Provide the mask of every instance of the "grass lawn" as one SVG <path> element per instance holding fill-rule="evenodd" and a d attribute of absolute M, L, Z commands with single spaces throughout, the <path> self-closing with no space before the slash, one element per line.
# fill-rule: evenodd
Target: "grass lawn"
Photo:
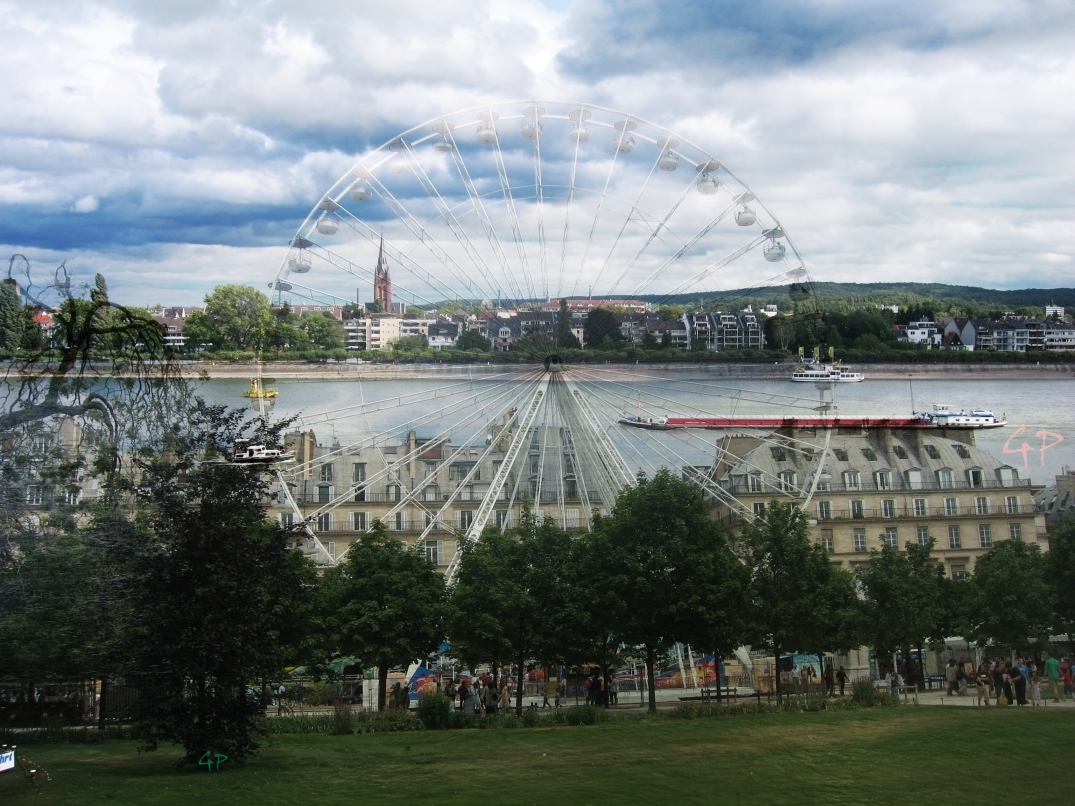
<path fill-rule="evenodd" d="M 175 749 L 140 755 L 135 742 L 28 746 L 24 754 L 41 770 L 36 788 L 23 782 L 17 771 L 0 774 L 0 803 L 5 805 L 83 803 L 288 805 L 454 803 L 567 804 L 782 804 L 794 802 L 863 804 L 994 803 L 1075 804 L 1075 712 L 1067 709 L 902 708 L 880 711 L 759 715 L 721 719 L 632 721 L 591 726 L 336 736 L 284 736 L 265 744 L 259 757 L 243 766 L 225 763 L 220 772 L 174 767 Z"/>

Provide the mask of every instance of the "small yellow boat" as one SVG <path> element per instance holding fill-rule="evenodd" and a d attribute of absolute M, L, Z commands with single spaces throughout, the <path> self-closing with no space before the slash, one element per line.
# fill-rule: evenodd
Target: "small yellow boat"
<path fill-rule="evenodd" d="M 251 378 L 250 383 L 250 388 L 242 393 L 245 398 L 261 400 L 272 400 L 276 398 L 278 394 L 278 389 L 267 387 L 263 383 L 271 383 L 273 379 L 267 379 Z"/>

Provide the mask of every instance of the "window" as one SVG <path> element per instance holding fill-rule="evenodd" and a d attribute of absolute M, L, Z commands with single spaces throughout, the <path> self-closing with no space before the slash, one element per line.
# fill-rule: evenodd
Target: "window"
<path fill-rule="evenodd" d="M 904 472 L 907 484 L 910 489 L 922 489 L 923 483 L 922 478 L 922 471 L 919 469 L 910 469 Z"/>
<path fill-rule="evenodd" d="M 65 501 L 70 506 L 76 506 L 80 503 L 82 495 L 82 489 L 75 487 L 66 490 L 65 495 Z"/>
<path fill-rule="evenodd" d="M 427 461 L 429 460 L 423 462 L 424 467 L 425 479 L 436 475 L 438 464 L 436 461 Z M 494 463 L 494 473 L 496 468 L 497 463 Z"/>
<path fill-rule="evenodd" d="M 279 525 L 284 528 L 290 528 L 294 526 L 294 513 L 278 513 L 277 517 Z"/>
<path fill-rule="evenodd" d="M 366 502 L 366 488 L 363 486 L 355 487 L 353 501 L 356 502 Z"/>
<path fill-rule="evenodd" d="M 458 513 L 458 518 L 459 528 L 464 529 L 469 529 L 473 523 L 475 514 L 473 510 L 460 510 Z"/>
<path fill-rule="evenodd" d="M 896 518 L 896 505 L 894 500 L 890 499 L 884 499 L 882 502 L 882 516 L 885 518 Z"/>
<path fill-rule="evenodd" d="M 826 554 L 834 554 L 834 543 L 832 529 L 823 529 L 821 532 L 821 545 Z"/>
<path fill-rule="evenodd" d="M 950 525 L 948 529 L 949 549 L 961 549 L 961 544 L 960 527 L 957 525 Z"/>
<path fill-rule="evenodd" d="M 959 514 L 959 508 L 958 499 L 954 498 L 944 498 L 945 512 L 945 516 L 954 516 Z"/>
<path fill-rule="evenodd" d="M 979 538 L 981 547 L 987 549 L 992 547 L 991 531 L 990 524 L 979 524 Z"/>
<path fill-rule="evenodd" d="M 916 498 L 913 502 L 914 513 L 915 517 L 924 517 L 928 516 L 928 506 L 927 499 L 921 498 Z"/>
<path fill-rule="evenodd" d="M 439 496 L 439 490 L 437 485 L 429 485 L 424 488 L 423 493 L 422 500 L 428 502 L 434 502 L 438 500 Z"/>
<path fill-rule="evenodd" d="M 857 519 L 864 518 L 864 513 L 863 502 L 860 500 L 852 500 L 850 503 L 850 509 L 851 517 Z"/>
<path fill-rule="evenodd" d="M 929 527 L 925 526 L 918 526 L 916 530 L 918 544 L 922 546 L 928 546 L 930 543 Z"/>
<path fill-rule="evenodd" d="M 761 477 L 757 474 L 748 475 L 749 492 L 762 492 L 763 486 Z"/>
<path fill-rule="evenodd" d="M 397 511 L 394 516 L 393 523 L 395 531 L 406 531 L 408 524 L 406 513 L 402 511 Z"/>
<path fill-rule="evenodd" d="M 787 460 L 787 457 L 785 449 L 781 447 L 771 447 L 770 449 L 774 460 L 779 462 L 783 462 Z"/>
<path fill-rule="evenodd" d="M 885 490 L 892 489 L 892 477 L 890 471 L 884 470 L 886 471 L 878 471 L 875 475 L 875 480 L 877 488 L 881 490 Z"/>
<path fill-rule="evenodd" d="M 944 468 L 937 471 L 936 473 L 938 486 L 942 489 L 950 489 L 954 487 L 953 476 L 951 469 Z"/>
<path fill-rule="evenodd" d="M 43 501 L 43 496 L 42 487 L 35 485 L 27 486 L 26 497 L 26 502 L 30 505 L 41 505 Z"/>
<path fill-rule="evenodd" d="M 833 452 L 838 460 L 845 462 L 849 461 L 848 453 L 846 449 L 834 448 Z"/>
<path fill-rule="evenodd" d="M 369 513 L 363 512 L 352 512 L 352 527 L 354 531 L 367 531 L 369 528 Z"/>
<path fill-rule="evenodd" d="M 430 563 L 438 566 L 443 564 L 442 549 L 442 541 L 438 540 L 426 540 L 426 556 Z"/>
<path fill-rule="evenodd" d="M 580 510 L 576 508 L 574 509 L 565 509 L 565 517 L 564 528 L 571 529 L 576 529 L 580 527 Z"/>
<path fill-rule="evenodd" d="M 976 514 L 981 515 L 989 515 L 989 501 L 987 497 L 976 497 L 975 502 Z"/>
<path fill-rule="evenodd" d="M 877 461 L 877 456 L 875 451 L 871 448 L 862 448 L 861 451 L 862 455 L 870 462 Z"/>
<path fill-rule="evenodd" d="M 898 445 L 894 445 L 893 450 L 896 456 L 901 459 L 907 459 L 908 455 L 906 449 L 902 446 Z"/>
<path fill-rule="evenodd" d="M 324 513 L 317 516 L 317 531 L 330 531 L 332 526 L 332 513 Z"/>
<path fill-rule="evenodd" d="M 332 471 L 333 467 L 332 464 L 324 464 L 320 466 L 319 473 L 319 480 L 322 482 L 331 482 L 333 479 L 333 475 Z"/>
<path fill-rule="evenodd" d="M 1022 537 L 1021 530 L 1021 524 L 1017 523 L 1011 523 L 1009 526 L 1009 536 L 1012 541 L 1021 541 Z"/>
<path fill-rule="evenodd" d="M 970 454 L 968 449 L 965 445 L 959 444 L 955 444 L 954 448 L 957 454 L 961 458 L 966 459 L 970 459 Z"/>
<path fill-rule="evenodd" d="M 366 481 L 366 463 L 353 463 L 352 468 L 352 483 L 361 483 Z"/>
<path fill-rule="evenodd" d="M 508 528 L 510 523 L 509 512 L 508 510 L 494 510 L 494 521 L 496 526 L 501 529 Z"/>
<path fill-rule="evenodd" d="M 1019 510 L 1019 498 L 1016 496 L 1006 496 L 1006 510 L 1008 514 L 1018 514 Z"/>
<path fill-rule="evenodd" d="M 845 489 L 850 490 L 857 490 L 860 488 L 859 479 L 859 473 L 856 471 L 844 471 L 842 474 L 842 479 Z"/>
<path fill-rule="evenodd" d="M 984 487 L 984 481 L 982 469 L 972 469 L 967 471 L 968 480 L 971 488 L 980 488 Z"/>
<path fill-rule="evenodd" d="M 318 486 L 317 491 L 317 503 L 329 503 L 331 500 L 331 486 L 324 484 Z"/>
<path fill-rule="evenodd" d="M 956 565 L 954 564 L 950 566 L 951 579 L 956 580 L 966 580 L 967 574 L 965 565 Z"/>
<path fill-rule="evenodd" d="M 753 505 L 753 513 L 756 518 L 764 518 L 765 512 L 765 504 L 761 502 L 754 502 Z"/>
<path fill-rule="evenodd" d="M 818 513 L 818 520 L 827 520 L 831 519 L 831 502 L 825 501 L 821 501 L 817 503 Z"/>
<path fill-rule="evenodd" d="M 883 540 L 892 548 L 897 549 L 899 548 L 898 535 L 897 527 L 886 527 Z"/>
<path fill-rule="evenodd" d="M 336 546 L 335 542 L 328 542 L 324 544 L 327 552 L 333 559 L 336 559 Z"/>
<path fill-rule="evenodd" d="M 780 488 L 782 492 L 790 492 L 795 488 L 796 476 L 794 471 L 787 470 L 779 472 Z"/>
<path fill-rule="evenodd" d="M 866 546 L 865 529 L 855 529 L 853 535 L 853 544 L 855 552 L 866 552 Z"/>
<path fill-rule="evenodd" d="M 930 444 L 925 444 L 924 448 L 928 456 L 932 459 L 940 459 L 940 455 L 938 451 L 934 445 Z"/>
<path fill-rule="evenodd" d="M 456 481 L 461 481 L 467 478 L 467 477 L 475 467 L 474 463 L 467 462 L 465 463 L 457 462 L 449 466 L 449 480 Z M 476 472 L 470 480 L 475 481 L 480 479 L 480 474 Z"/>
<path fill-rule="evenodd" d="M 401 487 L 395 484 L 391 484 L 386 487 L 386 494 L 388 502 L 399 502 L 401 499 Z"/>

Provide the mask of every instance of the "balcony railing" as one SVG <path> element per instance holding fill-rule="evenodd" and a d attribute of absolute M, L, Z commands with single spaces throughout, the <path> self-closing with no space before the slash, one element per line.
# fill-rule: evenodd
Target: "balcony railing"
<path fill-rule="evenodd" d="M 833 493 L 891 493 L 895 492 L 908 493 L 969 490 L 1012 490 L 1030 488 L 1033 483 L 1028 479 L 1017 479 L 1007 482 L 988 480 L 976 485 L 963 481 L 954 480 L 948 484 L 942 484 L 933 479 L 925 480 L 912 486 L 904 480 L 894 477 L 888 486 L 880 486 L 872 481 L 863 481 L 858 485 L 847 485 L 831 481 L 824 490 L 820 486 L 816 494 Z M 789 492 L 778 484 L 766 478 L 761 489 L 751 489 L 749 483 L 734 483 L 725 488 L 730 492 L 737 495 L 752 494 L 757 495 L 774 493 Z M 798 488 L 794 488 L 791 492 L 799 492 Z"/>
<path fill-rule="evenodd" d="M 896 507 L 892 509 L 883 509 L 865 508 L 861 510 L 845 509 L 832 509 L 828 518 L 817 512 L 816 518 L 820 521 L 845 520 L 947 519 L 958 518 L 968 518 L 975 519 L 1001 517 L 1007 515 L 1026 515 L 1035 514 L 1038 510 L 1033 506 L 1022 505 L 1014 507 L 998 506 L 985 513 L 978 512 L 974 506 L 964 506 L 953 512 L 946 511 L 944 507 L 932 507 L 922 514 L 912 507 Z"/>

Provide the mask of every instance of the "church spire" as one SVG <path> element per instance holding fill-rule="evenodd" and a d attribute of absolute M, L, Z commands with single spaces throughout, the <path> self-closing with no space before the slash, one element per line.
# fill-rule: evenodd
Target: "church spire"
<path fill-rule="evenodd" d="M 374 278 L 374 300 L 380 302 L 384 312 L 392 312 L 392 296 L 391 281 L 387 261 L 384 254 L 383 230 L 382 232 Z"/>

